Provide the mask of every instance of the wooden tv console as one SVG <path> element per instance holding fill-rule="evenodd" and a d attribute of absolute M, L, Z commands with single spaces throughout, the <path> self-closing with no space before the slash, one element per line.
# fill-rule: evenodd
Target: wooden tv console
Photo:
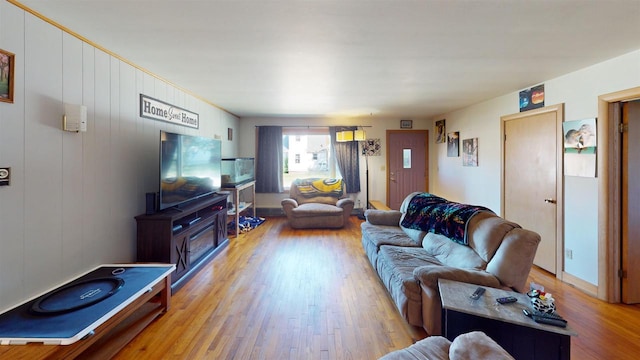
<path fill-rule="evenodd" d="M 216 194 L 179 208 L 171 208 L 152 214 L 143 214 L 135 217 L 137 224 L 137 262 L 150 262 L 171 263 L 176 265 L 176 269 L 171 278 L 171 287 L 173 292 L 179 288 L 228 244 L 227 229 L 227 195 L 220 195 Z"/>

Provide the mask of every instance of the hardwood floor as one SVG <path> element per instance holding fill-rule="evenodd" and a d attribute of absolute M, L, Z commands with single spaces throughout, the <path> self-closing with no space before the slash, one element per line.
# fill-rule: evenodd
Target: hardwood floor
<path fill-rule="evenodd" d="M 422 330 L 408 326 L 400 316 L 363 252 L 360 240 L 360 221 L 354 216 L 346 228 L 338 230 L 294 230 L 289 228 L 284 218 L 270 218 L 257 229 L 233 239 L 228 247 L 172 297 L 170 311 L 154 322 L 116 355 L 116 359 L 376 359 L 391 351 L 405 347 L 426 335 Z M 636 359 L 640 354 L 640 307 L 602 302 L 558 281 L 543 271 L 534 268 L 529 278 L 543 286 L 556 297 L 560 314 L 567 318 L 580 336 L 572 338 L 572 359 Z M 28 346 L 18 358 L 35 359 Z"/>

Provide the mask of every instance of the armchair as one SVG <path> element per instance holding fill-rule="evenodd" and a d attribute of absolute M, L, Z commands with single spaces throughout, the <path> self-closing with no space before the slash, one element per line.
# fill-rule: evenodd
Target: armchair
<path fill-rule="evenodd" d="M 348 197 L 344 183 L 341 179 L 314 179 L 297 179 L 291 184 L 290 191 L 290 197 L 282 200 L 281 205 L 291 227 L 296 229 L 313 228 L 342 228 L 346 223 L 354 207 L 354 201 Z"/>

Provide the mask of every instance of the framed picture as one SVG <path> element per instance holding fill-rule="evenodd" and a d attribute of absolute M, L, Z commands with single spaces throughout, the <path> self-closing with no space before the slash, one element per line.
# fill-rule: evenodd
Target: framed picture
<path fill-rule="evenodd" d="M 473 138 L 471 139 L 463 139 L 463 166 L 478 167 L 478 138 Z"/>
<path fill-rule="evenodd" d="M 400 120 L 400 128 L 405 129 L 411 129 L 412 127 L 412 120 Z"/>
<path fill-rule="evenodd" d="M 228 141 L 232 141 L 233 139 L 233 130 L 232 128 L 228 128 Z"/>
<path fill-rule="evenodd" d="M 459 157 L 459 132 L 451 132 L 447 134 L 447 156 L 450 157 Z"/>
<path fill-rule="evenodd" d="M 445 119 L 443 119 L 435 122 L 436 143 L 445 143 L 446 137 L 446 132 Z"/>
<path fill-rule="evenodd" d="M 0 102 L 4 102 L 13 103 L 14 71 L 14 54 L 0 49 Z"/>

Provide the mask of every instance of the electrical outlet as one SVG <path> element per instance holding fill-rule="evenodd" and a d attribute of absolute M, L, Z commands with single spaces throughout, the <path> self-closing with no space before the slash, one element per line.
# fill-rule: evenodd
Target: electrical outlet
<path fill-rule="evenodd" d="M 570 249 L 565 249 L 565 257 L 568 259 L 572 259 L 573 257 L 572 250 Z"/>
<path fill-rule="evenodd" d="M 10 178 L 11 178 L 10 174 L 11 168 L 9 167 L 4 167 L 0 168 L 0 186 L 6 186 L 10 185 Z"/>

